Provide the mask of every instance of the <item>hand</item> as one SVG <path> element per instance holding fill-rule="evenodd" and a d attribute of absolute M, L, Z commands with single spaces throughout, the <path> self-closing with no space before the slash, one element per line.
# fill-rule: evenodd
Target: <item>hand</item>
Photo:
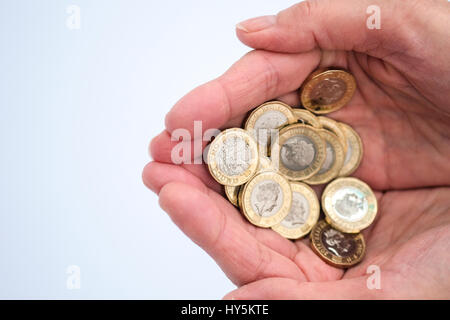
<path fill-rule="evenodd" d="M 381 29 L 368 30 L 366 9 L 374 1 L 364 0 L 321 0 L 300 3 L 276 15 L 247 20 L 237 26 L 237 35 L 242 42 L 255 49 L 246 55 L 220 77 L 195 89 L 179 101 L 166 116 L 166 130 L 152 140 L 151 147 L 153 161 L 144 168 L 143 177 L 145 184 L 159 195 L 161 206 L 187 235 L 213 257 L 227 275 L 239 287 L 225 298 L 247 299 L 384 298 L 450 298 L 450 24 L 450 4 L 446 1 L 376 1 L 381 10 Z M 179 127 L 193 131 L 193 120 L 202 120 L 203 129 L 240 126 L 247 112 L 267 100 L 278 99 L 292 105 L 300 105 L 296 91 L 314 68 L 327 66 L 344 67 L 355 76 L 359 88 L 348 105 L 329 116 L 352 126 L 361 136 L 365 152 L 361 165 L 354 175 L 366 182 L 375 190 L 379 203 L 379 212 L 376 220 L 364 233 L 367 245 L 366 257 L 361 263 L 345 272 L 326 264 L 310 250 L 307 239 L 291 242 L 270 230 L 253 227 L 223 196 L 222 187 L 213 180 L 205 165 L 191 164 L 171 165 L 171 149 L 177 142 L 171 142 L 170 133 Z M 366 285 L 368 265 L 378 265 L 381 271 L 381 290 L 369 290 Z"/>

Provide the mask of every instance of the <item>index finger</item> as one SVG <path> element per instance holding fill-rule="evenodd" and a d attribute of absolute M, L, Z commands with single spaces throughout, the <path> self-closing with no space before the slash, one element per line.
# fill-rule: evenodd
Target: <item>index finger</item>
<path fill-rule="evenodd" d="M 316 50 L 304 53 L 278 53 L 259 50 L 254 50 L 245 55 L 224 74 L 218 78 L 198 87 L 179 100 L 166 116 L 166 129 L 170 132 L 179 128 L 187 129 L 193 134 L 194 121 L 202 121 L 202 130 L 213 128 L 222 128 L 231 120 L 245 113 L 251 109 L 264 102 L 285 94 L 298 88 L 304 80 L 319 63 L 320 59 L 320 52 Z"/>

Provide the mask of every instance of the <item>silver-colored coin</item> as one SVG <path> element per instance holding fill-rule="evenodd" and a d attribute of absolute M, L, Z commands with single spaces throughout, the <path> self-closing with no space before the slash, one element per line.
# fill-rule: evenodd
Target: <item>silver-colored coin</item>
<path fill-rule="evenodd" d="M 283 204 L 283 196 L 281 188 L 279 184 L 273 181 L 269 180 L 264 180 L 255 185 L 250 197 L 252 208 L 260 217 L 271 217 L 279 211 Z"/>
<path fill-rule="evenodd" d="M 376 216 L 377 212 L 377 200 L 372 190 L 367 184 L 356 178 L 339 178 L 328 184 L 324 190 L 322 196 L 322 208 L 326 216 L 326 220 L 337 229 L 343 232 L 350 233 L 356 233 L 363 229 L 368 227 L 372 223 Z"/>
<path fill-rule="evenodd" d="M 258 167 L 258 149 L 257 144 L 253 137 L 245 130 L 238 128 L 232 128 L 222 132 L 214 139 L 210 145 L 207 158 L 209 171 L 216 181 L 224 185 L 233 186 L 241 185 L 248 181 L 255 173 Z"/>
<path fill-rule="evenodd" d="M 271 135 L 276 133 L 280 127 L 290 123 L 295 123 L 296 119 L 293 114 L 290 106 L 279 101 L 271 101 L 261 105 L 251 112 L 245 124 L 245 129 L 251 133 L 257 140 L 261 154 L 266 155 L 268 150 L 266 149 L 270 143 Z"/>
<path fill-rule="evenodd" d="M 292 202 L 290 210 L 287 216 L 278 224 L 272 227 L 272 229 L 284 237 L 290 239 L 298 239 L 304 236 L 310 232 L 312 228 L 317 222 L 319 217 L 320 207 L 316 194 L 308 185 L 300 182 L 291 182 L 292 198 Z"/>
<path fill-rule="evenodd" d="M 229 176 L 236 176 L 242 174 L 250 166 L 250 162 L 252 158 L 252 153 L 249 145 L 242 136 L 233 136 L 226 140 L 225 140 L 216 154 L 216 161 L 220 170 Z"/>
<path fill-rule="evenodd" d="M 314 144 L 311 139 L 306 136 L 302 135 L 297 135 L 290 138 L 282 145 L 280 154 L 283 165 L 289 169 L 295 171 L 303 170 L 311 165 L 314 159 L 316 152 Z"/>

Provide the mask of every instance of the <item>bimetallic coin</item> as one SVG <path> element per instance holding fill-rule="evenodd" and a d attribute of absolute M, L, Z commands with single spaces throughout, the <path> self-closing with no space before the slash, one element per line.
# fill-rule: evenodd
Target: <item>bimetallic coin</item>
<path fill-rule="evenodd" d="M 300 98 L 303 106 L 307 109 L 317 114 L 326 114 L 338 110 L 348 103 L 354 94 L 356 87 L 356 82 L 353 76 L 348 72 L 341 70 L 329 70 L 316 74 L 304 83 L 300 90 Z"/>
<path fill-rule="evenodd" d="M 344 161 L 345 154 L 342 145 L 336 135 L 329 131 L 324 129 L 323 129 L 318 132 L 326 142 L 326 155 L 325 160 L 320 170 L 316 174 L 309 178 L 304 181 L 307 183 L 313 185 L 322 184 L 327 183 L 336 177 L 337 177 L 343 165 Z"/>
<path fill-rule="evenodd" d="M 322 208 L 326 216 L 326 220 L 335 228 L 343 232 L 350 233 L 357 233 L 371 224 L 375 219 L 377 212 L 377 200 L 371 188 L 365 183 L 358 179 L 347 177 L 337 179 L 328 184 L 322 195 Z"/>
<path fill-rule="evenodd" d="M 224 185 L 233 186 L 242 185 L 250 179 L 258 169 L 258 148 L 255 139 L 245 130 L 238 128 L 228 129 L 222 132 L 214 139 L 210 145 L 207 158 L 209 171 L 216 181 Z"/>
<path fill-rule="evenodd" d="M 291 208 L 287 216 L 278 224 L 272 227 L 272 229 L 284 237 L 290 239 L 298 239 L 309 233 L 318 220 L 320 211 L 320 206 L 315 191 L 305 184 L 300 182 L 291 182 L 292 196 L 292 201 Z"/>
<path fill-rule="evenodd" d="M 342 233 L 341 231 L 335 229 L 325 221 L 321 220 L 313 227 L 310 237 L 312 250 L 322 259 L 327 263 L 333 266 L 341 268 L 348 268 L 360 262 L 363 258 L 365 254 L 365 243 L 363 235 L 361 233 L 355 234 Z"/>
<path fill-rule="evenodd" d="M 267 154 L 267 147 L 270 142 L 270 137 L 273 131 L 287 124 L 293 123 L 297 122 L 289 105 L 278 101 L 271 101 L 261 105 L 251 112 L 245 124 L 244 128 L 254 135 L 260 147 L 260 152 L 265 155 Z"/>
<path fill-rule="evenodd" d="M 325 142 L 320 135 L 317 130 L 308 125 L 300 124 L 293 124 L 281 129 L 279 135 L 272 145 L 271 158 L 274 165 L 283 176 L 290 180 L 298 181 L 309 178 L 319 171 L 325 159 Z"/>
<path fill-rule="evenodd" d="M 294 108 L 291 110 L 298 121 L 312 126 L 315 128 L 320 129 L 322 128 L 322 126 L 314 114 L 309 111 L 304 109 Z"/>
<path fill-rule="evenodd" d="M 352 129 L 349 125 L 342 123 L 337 123 L 344 133 L 347 139 L 347 145 L 348 145 L 346 154 L 343 166 L 339 173 L 339 176 L 347 176 L 352 174 L 358 167 L 361 161 L 363 153 L 363 148 L 362 141 L 360 137 L 355 130 Z"/>
<path fill-rule="evenodd" d="M 279 174 L 267 171 L 258 174 L 251 179 L 248 183 L 244 185 L 239 196 L 239 204 L 243 213 L 250 222 L 255 225 L 261 227 L 270 227 L 279 223 L 284 219 L 290 210 L 292 198 L 292 193 L 289 182 Z"/>
<path fill-rule="evenodd" d="M 238 197 L 239 191 L 241 187 L 239 186 L 224 186 L 225 193 L 228 199 L 234 206 L 238 207 Z"/>
<path fill-rule="evenodd" d="M 316 117 L 323 128 L 328 130 L 335 134 L 339 139 L 343 147 L 344 153 L 346 153 L 348 145 L 347 142 L 347 138 L 344 132 L 338 124 L 338 122 L 330 118 L 323 116 Z"/>

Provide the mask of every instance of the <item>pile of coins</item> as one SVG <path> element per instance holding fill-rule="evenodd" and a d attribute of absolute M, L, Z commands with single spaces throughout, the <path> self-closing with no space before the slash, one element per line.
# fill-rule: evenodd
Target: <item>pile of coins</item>
<path fill-rule="evenodd" d="M 304 108 L 293 108 L 279 101 L 270 101 L 259 106 L 250 113 L 243 128 L 231 128 L 220 133 L 209 146 L 208 157 L 209 171 L 216 181 L 225 186 L 225 193 L 230 202 L 241 210 L 244 216 L 255 226 L 272 229 L 287 239 L 299 239 L 310 233 L 311 247 L 325 262 L 338 267 L 347 268 L 361 261 L 365 253 L 364 238 L 360 231 L 372 224 L 377 212 L 377 201 L 370 187 L 359 179 L 347 177 L 358 168 L 364 150 L 359 135 L 348 125 L 320 115 L 340 109 L 352 98 L 356 85 L 353 75 L 343 70 L 319 70 L 311 74 L 299 90 L 300 99 Z M 320 205 L 316 192 L 311 186 L 327 184 L 322 194 Z M 321 210 L 326 218 L 319 221 Z"/>

